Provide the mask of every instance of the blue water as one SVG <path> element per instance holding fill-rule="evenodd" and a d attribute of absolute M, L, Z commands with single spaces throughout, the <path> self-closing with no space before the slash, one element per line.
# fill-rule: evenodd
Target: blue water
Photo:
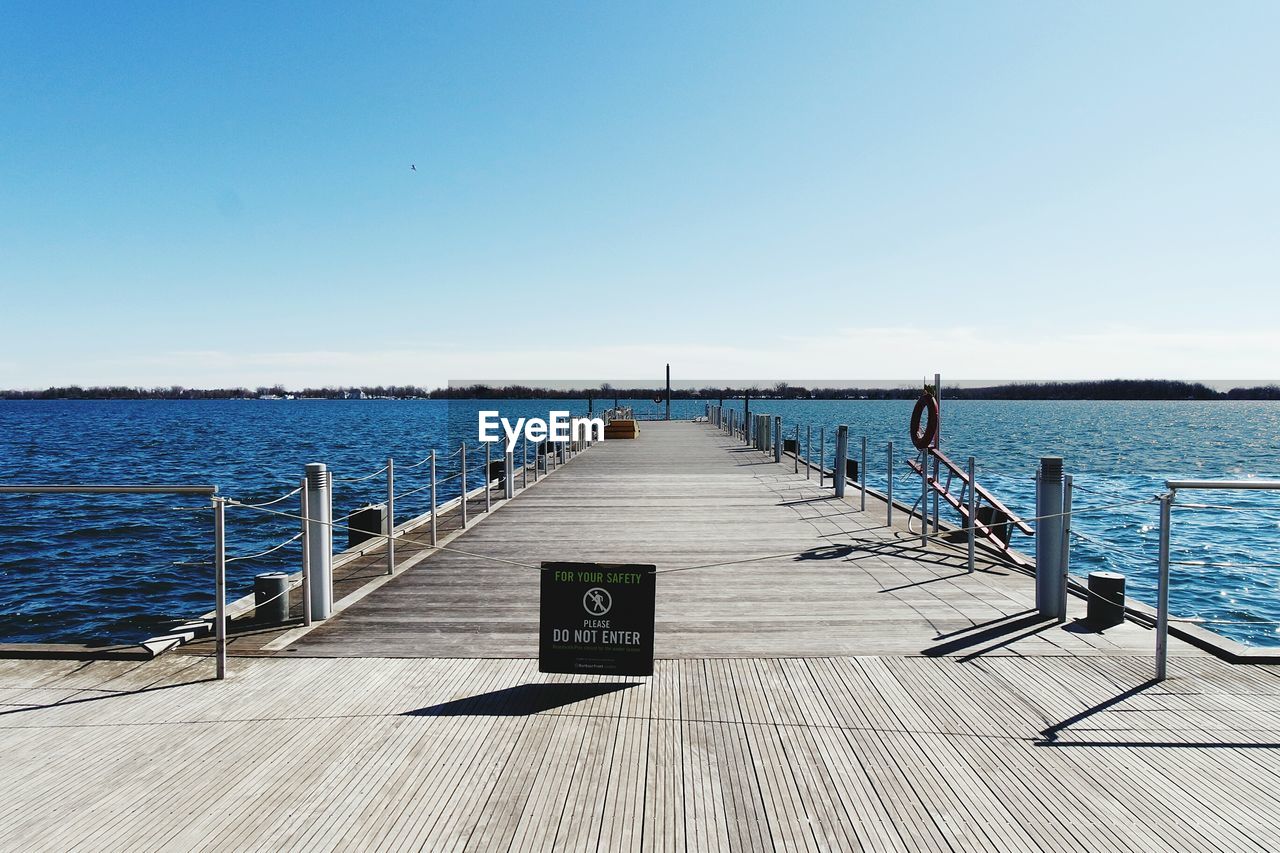
<path fill-rule="evenodd" d="M 296 487 L 305 462 L 324 461 L 342 478 L 364 476 L 396 457 L 398 495 L 426 484 L 427 466 L 406 469 L 436 449 L 441 478 L 456 473 L 458 441 L 473 440 L 477 408 L 498 408 L 507 416 L 544 415 L 553 408 L 585 413 L 586 401 L 245 401 L 0 401 L 0 482 L 156 482 L 217 484 L 222 494 L 249 502 L 268 500 Z M 956 401 L 944 403 L 943 450 L 956 461 L 977 457 L 979 480 L 1023 516 L 1034 515 L 1033 473 L 1040 455 L 1062 455 L 1076 485 L 1073 529 L 1088 538 L 1073 541 L 1072 570 L 1079 575 L 1103 566 L 1128 574 L 1130 595 L 1153 602 L 1158 512 L 1151 500 L 1167 478 L 1280 478 L 1280 404 L 1272 402 L 1052 402 Z M 0 497 L 0 642 L 128 642 L 212 609 L 211 514 L 197 498 L 4 495 Z M 1174 565 L 1170 601 L 1178 616 L 1227 621 L 1211 628 L 1248 644 L 1280 644 L 1280 582 L 1280 494 L 1257 492 L 1182 493 L 1179 500 L 1250 508 L 1243 511 L 1175 509 L 1172 542 L 1173 560 L 1241 564 L 1243 568 Z M 850 425 L 850 456 L 858 457 L 862 435 L 868 437 L 868 485 L 885 488 L 885 444 L 896 442 L 895 496 L 911 503 L 919 494 L 919 480 L 906 473 L 910 401 L 760 401 L 751 410 L 782 415 L 787 436 L 797 424 L 812 425 L 816 456 L 820 426 L 826 429 L 826 465 L 832 464 L 836 425 Z M 295 534 L 297 520 L 235 508 L 228 511 L 228 554 L 254 554 Z M 255 573 L 299 566 L 296 542 L 266 557 L 233 562 L 228 568 L 229 598 L 248 593 Z M 385 498 L 385 479 L 340 481 L 335 488 L 335 515 Z M 428 508 L 426 490 L 396 500 L 402 521 Z M 673 418 L 703 413 L 702 401 L 674 401 Z M 441 501 L 457 493 L 456 477 L 439 489 Z M 1032 539 L 1015 536 L 1014 545 L 1031 551 Z M 657 406 L 643 400 L 637 411 L 657 414 Z M 293 512 L 295 498 L 273 508 Z"/>

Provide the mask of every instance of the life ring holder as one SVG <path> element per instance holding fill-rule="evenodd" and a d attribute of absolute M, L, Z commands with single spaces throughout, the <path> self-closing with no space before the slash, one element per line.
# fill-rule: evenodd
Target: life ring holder
<path fill-rule="evenodd" d="M 940 411 L 936 397 L 930 393 L 925 393 L 917 400 L 911 416 L 910 429 L 911 440 L 916 449 L 923 451 L 932 445 L 937 435 L 940 421 Z M 928 419 L 923 428 L 921 422 L 927 410 Z"/>

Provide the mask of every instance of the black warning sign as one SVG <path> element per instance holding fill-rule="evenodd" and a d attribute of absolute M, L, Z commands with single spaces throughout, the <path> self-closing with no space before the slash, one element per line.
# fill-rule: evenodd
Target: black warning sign
<path fill-rule="evenodd" d="M 644 676 L 652 675 L 655 613 L 655 565 L 563 562 L 543 562 L 541 568 L 539 670 L 548 673 L 584 673 Z"/>

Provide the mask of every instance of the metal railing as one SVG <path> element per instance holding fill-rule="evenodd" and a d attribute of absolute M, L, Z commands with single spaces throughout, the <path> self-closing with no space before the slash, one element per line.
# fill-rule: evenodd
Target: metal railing
<path fill-rule="evenodd" d="M 335 518 L 332 509 L 334 484 L 363 484 L 385 474 L 386 528 L 372 537 L 386 542 L 386 574 L 394 574 L 397 560 L 395 542 L 410 528 L 429 524 L 429 542 L 414 543 L 433 548 L 439 544 L 438 519 L 442 512 L 459 509 L 466 529 L 468 502 L 484 492 L 484 511 L 493 510 L 492 492 L 495 482 L 505 481 L 504 499 L 514 497 L 515 477 L 520 475 L 522 489 L 528 486 L 530 469 L 536 484 L 540 472 L 546 474 L 597 442 L 589 429 L 584 436 L 564 442 L 538 442 L 531 454 L 528 440 L 522 438 L 521 460 L 515 460 L 515 447 L 504 445 L 502 470 L 486 465 L 484 485 L 468 492 L 468 447 L 465 441 L 447 459 L 458 456 L 458 471 L 442 478 L 438 470 L 439 453 L 434 449 L 420 461 L 400 468 L 401 477 L 428 463 L 429 483 L 398 492 L 395 459 L 388 456 L 385 465 L 364 476 L 334 477 L 326 470 L 319 516 L 314 515 L 311 500 L 315 489 L 304 476 L 297 487 L 277 497 L 250 502 L 219 496 L 217 485 L 123 484 L 0 484 L 0 494 L 177 495 L 210 497 L 213 512 L 215 596 L 214 625 L 217 679 L 225 679 L 227 668 L 227 632 L 228 614 L 226 566 L 235 561 L 256 560 L 276 554 L 291 543 L 301 541 L 302 624 L 309 627 L 313 621 L 312 587 L 319 579 L 331 583 L 331 569 L 314 565 L 313 538 L 319 529 L 354 529 L 348 521 L 353 514 Z M 245 509 L 301 522 L 301 530 L 277 543 L 240 556 L 227 557 L 226 508 Z M 396 500 L 429 490 L 429 511 L 401 525 L 396 525 Z M 457 477 L 460 481 L 458 496 L 440 504 L 438 487 Z M 297 513 L 280 510 L 276 505 L 298 495 Z M 618 408 L 603 414 L 606 421 L 632 414 L 628 408 Z M 211 565 L 207 562 L 182 562 L 177 565 Z M 299 588 L 290 584 L 281 595 Z M 320 578 L 313 577 L 315 569 L 321 572 Z M 187 511 L 199 508 L 175 507 Z M 486 443 L 486 459 L 491 453 Z"/>
<path fill-rule="evenodd" d="M 1160 508 L 1156 635 L 1156 681 L 1164 681 L 1167 676 L 1169 609 L 1170 536 L 1171 532 L 1172 511 L 1179 491 L 1204 490 L 1253 490 L 1280 491 L 1280 480 L 1168 480 L 1165 484 L 1168 492 L 1158 497 Z M 1214 508 L 1206 505 L 1189 504 L 1179 504 L 1186 508 Z"/>
<path fill-rule="evenodd" d="M 213 485 L 148 485 L 132 484 L 128 485 L 10 484 L 0 486 L 0 494 L 65 494 L 118 495 L 125 494 L 203 496 L 209 497 L 214 511 L 214 561 L 216 608 L 215 638 L 216 677 L 224 680 L 226 673 L 226 623 L 225 614 L 226 562 L 225 513 L 226 499 L 217 495 L 218 487 Z"/>
<path fill-rule="evenodd" d="M 909 514 L 908 523 L 919 506 L 921 544 L 928 542 L 930 526 L 936 536 L 941 530 L 939 498 L 957 512 L 968 535 L 968 571 L 975 571 L 976 536 L 982 536 L 1007 558 L 1025 567 L 1032 564 L 1008 546 L 1008 533 L 1014 529 L 1031 536 L 1032 528 L 989 491 L 976 482 L 976 460 L 971 456 L 965 469 L 931 447 L 927 456 L 932 460 L 933 474 L 929 475 L 929 462 L 924 453 L 903 463 L 908 470 L 921 477 L 921 492 Z M 775 415 L 739 411 L 716 404 L 706 404 L 706 423 L 779 461 L 788 454 L 794 457 L 793 470 L 798 473 L 800 465 L 804 466 L 806 479 L 811 479 L 813 468 L 813 425 L 806 425 L 802 459 L 800 423 L 793 424 L 793 438 L 786 440 L 782 418 Z M 847 426 L 837 428 L 835 458 L 830 473 L 825 468 L 825 426 L 820 426 L 818 432 L 819 459 L 817 465 L 819 488 L 826 488 L 828 475 L 835 497 L 843 497 L 850 479 L 846 464 L 851 444 Z M 895 506 L 894 485 L 897 473 L 894 441 L 883 444 L 886 488 L 881 497 L 885 503 L 886 525 L 892 526 Z M 852 480 L 859 488 L 859 509 L 866 511 L 868 464 L 868 439 L 862 435 L 857 477 Z M 980 511 L 988 507 L 992 510 L 992 522 L 979 521 Z M 959 495 L 951 493 L 952 482 L 961 484 Z M 932 490 L 934 500 L 931 517 L 927 498 Z"/>

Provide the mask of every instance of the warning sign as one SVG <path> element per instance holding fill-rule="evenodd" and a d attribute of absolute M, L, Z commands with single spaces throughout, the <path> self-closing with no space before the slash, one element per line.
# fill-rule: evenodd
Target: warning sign
<path fill-rule="evenodd" d="M 653 671 L 653 653 L 656 569 L 653 565 L 558 562 L 544 562 L 541 567 L 539 670 L 548 673 L 583 673 L 629 675 L 651 675 Z"/>

